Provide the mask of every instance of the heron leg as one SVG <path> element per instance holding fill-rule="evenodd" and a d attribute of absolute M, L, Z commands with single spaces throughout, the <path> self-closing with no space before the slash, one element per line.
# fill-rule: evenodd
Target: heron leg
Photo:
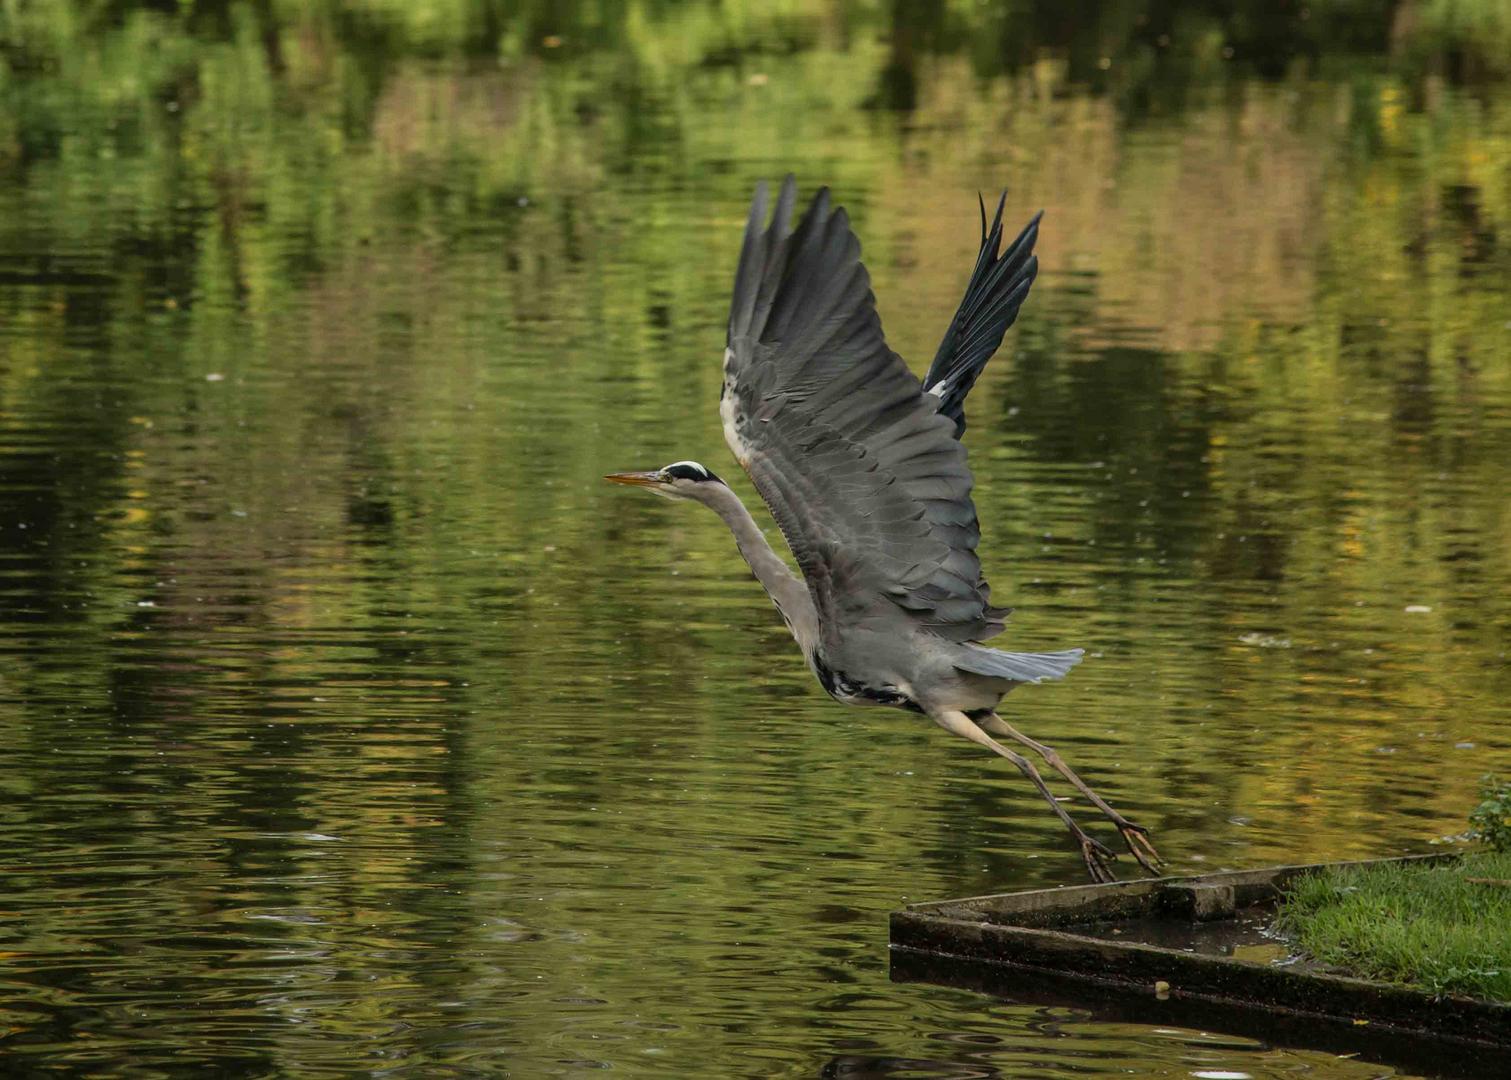
<path fill-rule="evenodd" d="M 1119 830 L 1130 852 L 1146 871 L 1156 874 L 1163 861 L 1148 836 L 1148 830 L 1129 821 L 1107 803 L 1068 766 L 1054 749 L 1027 736 L 994 713 L 976 723 L 979 727 L 993 734 L 1008 737 L 1036 752 L 1048 764 L 1085 796 Z"/>
<path fill-rule="evenodd" d="M 1071 817 L 1047 786 L 1038 770 L 1029 759 L 1003 746 L 963 713 L 949 710 L 929 713 L 935 722 L 947 730 L 988 748 L 1012 762 L 1032 783 L 1069 830 L 1079 847 L 1091 878 L 1099 884 L 1117 880 L 1108 864 L 1117 855 L 1084 831 Z"/>

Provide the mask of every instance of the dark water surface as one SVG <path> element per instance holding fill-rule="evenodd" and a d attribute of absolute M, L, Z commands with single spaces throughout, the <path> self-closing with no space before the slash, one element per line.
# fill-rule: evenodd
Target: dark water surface
<path fill-rule="evenodd" d="M 1043 207 L 1042 273 L 1018 326 L 972 396 L 969 435 L 988 575 L 1015 614 L 1006 647 L 1087 647 L 1071 680 L 1014 694 L 1009 719 L 1054 744 L 1116 804 L 1150 827 L 1178 872 L 1416 851 L 1461 828 L 1481 773 L 1511 768 L 1511 91 L 1395 48 L 1363 53 L 1234 39 L 1206 24 L 1068 30 L 1051 19 L 813 4 L 537 8 L 459 3 L 181 5 L 171 14 L 11 4 L 0 21 L 0 861 L 0 1070 L 14 1075 L 251 1076 L 907 1076 L 1374 1077 L 1386 1070 L 1357 1060 L 888 980 L 885 913 L 905 901 L 1082 880 L 1061 828 L 1013 770 L 908 714 L 841 708 L 824 698 L 714 515 L 602 484 L 601 473 L 698 457 L 755 498 L 724 449 L 716 415 L 724 312 L 744 210 L 757 177 L 830 183 L 857 221 L 891 343 L 921 370 L 956 303 L 976 247 L 976 192 L 1006 189 L 1014 223 Z"/>

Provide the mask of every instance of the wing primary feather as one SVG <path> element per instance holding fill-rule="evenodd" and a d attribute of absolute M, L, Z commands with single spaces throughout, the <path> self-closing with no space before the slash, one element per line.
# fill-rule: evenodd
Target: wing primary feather
<path fill-rule="evenodd" d="M 763 180 L 757 185 L 745 231 L 741 254 L 734 283 L 727 343 L 732 343 L 735 336 L 748 332 L 765 261 L 765 224 L 768 200 L 767 183 Z"/>
<path fill-rule="evenodd" d="M 1037 272 L 1037 260 L 1032 255 L 1043 211 L 1034 216 L 1010 245 L 999 255 L 1006 195 L 1003 191 L 989 227 L 986 222 L 984 201 L 977 195 L 982 224 L 982 241 L 966 292 L 924 380 L 924 388 L 939 399 L 938 411 L 954 421 L 957 438 L 965 431 L 964 402 L 984 366 L 996 351 L 1007 329 L 1013 324 Z"/>
<path fill-rule="evenodd" d="M 790 173 L 784 180 L 770 224 L 763 235 L 760 259 L 762 281 L 756 292 L 756 298 L 748 333 L 757 341 L 764 332 L 781 278 L 780 268 L 784 265 L 792 232 L 791 219 L 796 200 L 796 180 Z"/>

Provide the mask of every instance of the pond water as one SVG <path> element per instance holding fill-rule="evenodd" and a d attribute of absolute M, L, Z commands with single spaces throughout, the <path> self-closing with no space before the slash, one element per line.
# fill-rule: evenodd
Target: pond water
<path fill-rule="evenodd" d="M 1009 698 L 1011 721 L 1052 745 L 1154 837 L 1176 872 L 1412 852 L 1462 829 L 1481 774 L 1511 768 L 1511 90 L 1481 63 L 1386 40 L 1289 24 L 1276 40 L 1169 5 L 1066 25 L 1054 5 L 752 5 L 369 3 L 6 6 L 0 16 L 0 858 L 0 1060 L 11 1075 L 444 1076 L 1383 1076 L 1365 1061 L 889 979 L 886 913 L 904 902 L 1084 880 L 1059 823 L 1007 765 L 903 712 L 846 709 L 825 699 L 714 515 L 603 484 L 601 473 L 700 458 L 757 501 L 724 449 L 716 412 L 727 293 L 752 185 L 794 170 L 805 190 L 827 182 L 856 220 L 890 342 L 921 371 L 957 302 L 977 244 L 977 193 L 1005 190 L 1013 223 L 1043 207 L 1042 271 L 1021 319 L 971 398 L 969 434 L 987 575 L 1015 613 L 1004 647 L 1088 649 L 1072 678 Z"/>

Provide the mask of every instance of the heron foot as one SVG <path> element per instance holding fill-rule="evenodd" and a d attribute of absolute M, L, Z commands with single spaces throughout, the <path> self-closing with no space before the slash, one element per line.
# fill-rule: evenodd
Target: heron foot
<path fill-rule="evenodd" d="M 1117 858 L 1117 854 L 1099 841 L 1085 833 L 1080 833 L 1077 837 L 1088 872 L 1093 882 L 1097 884 L 1113 883 L 1118 880 L 1110 865 Z"/>
<path fill-rule="evenodd" d="M 1115 822 L 1129 851 L 1146 872 L 1157 875 L 1164 862 L 1149 837 L 1147 828 L 1132 823 L 1123 818 Z"/>

